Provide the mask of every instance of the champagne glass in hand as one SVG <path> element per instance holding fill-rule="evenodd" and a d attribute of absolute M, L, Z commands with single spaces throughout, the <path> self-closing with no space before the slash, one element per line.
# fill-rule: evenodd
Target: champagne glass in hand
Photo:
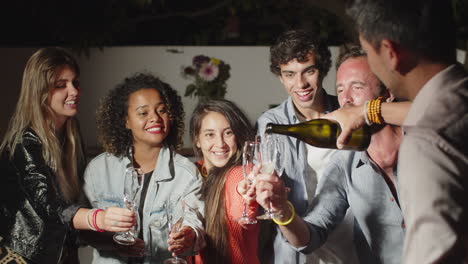
<path fill-rule="evenodd" d="M 244 181 L 245 181 L 252 185 L 254 178 L 254 176 L 252 172 L 254 167 L 259 161 L 259 141 L 246 141 L 243 148 L 242 164 L 243 170 Z M 242 215 L 238 221 L 239 223 L 244 224 L 253 224 L 257 223 L 257 219 L 251 219 L 248 214 L 247 210 L 249 205 L 244 200 L 244 207 Z"/>
<path fill-rule="evenodd" d="M 182 229 L 183 225 L 184 216 L 185 210 L 185 200 L 182 200 L 180 206 L 177 202 L 173 204 L 166 204 L 165 206 L 166 214 L 169 230 L 170 233 L 174 232 L 178 232 Z M 164 260 L 163 264 L 187 264 L 187 263 L 184 259 L 180 258 L 177 256 Z"/>
<path fill-rule="evenodd" d="M 282 175 L 284 167 L 281 158 L 281 154 L 284 151 L 282 139 L 275 135 L 269 134 L 264 134 L 263 140 L 260 145 L 261 169 L 261 173 L 266 174 L 273 174 L 276 170 L 276 172 L 279 177 Z M 271 209 L 267 207 L 265 214 L 258 216 L 257 219 L 263 220 L 272 219 L 274 215 L 271 211 Z"/>
<path fill-rule="evenodd" d="M 138 212 L 136 212 L 137 196 L 139 193 L 140 186 L 138 177 L 140 177 L 134 168 L 127 168 L 125 172 L 124 179 L 124 198 L 123 196 L 124 205 L 126 208 L 133 211 L 138 215 Z M 113 237 L 114 241 L 119 244 L 124 245 L 132 245 L 136 242 L 135 238 L 134 233 L 136 233 L 138 222 L 134 227 L 133 227 L 131 231 L 120 232 L 116 232 Z"/>
<path fill-rule="evenodd" d="M 279 178 L 280 177 L 281 177 L 284 171 L 284 163 L 283 158 L 282 158 L 285 152 L 285 136 L 278 135 L 274 135 L 276 148 L 276 152 L 275 167 L 276 172 Z"/>

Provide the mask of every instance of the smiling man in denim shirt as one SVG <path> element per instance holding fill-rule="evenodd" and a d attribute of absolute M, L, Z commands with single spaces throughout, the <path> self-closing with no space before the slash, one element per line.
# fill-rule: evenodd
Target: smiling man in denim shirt
<path fill-rule="evenodd" d="M 365 152 L 345 151 L 335 152 L 323 174 L 323 178 L 319 182 L 317 192 L 312 205 L 312 209 L 305 217 L 301 218 L 293 215 L 283 195 L 272 195 L 285 192 L 284 184 L 274 176 L 266 175 L 257 176 L 257 201 L 264 206 L 268 200 L 272 199 L 272 205 L 282 216 L 281 222 L 287 222 L 288 218 L 294 219 L 288 224 L 280 227 L 281 232 L 291 245 L 300 251 L 309 252 L 317 249 L 326 241 L 329 234 L 343 219 L 349 207 L 355 217 L 354 242 L 360 263 L 401 263 L 401 258 L 405 228 L 402 214 L 399 204 L 396 169 L 398 150 L 402 137 L 401 129 L 395 126 L 385 125 L 372 135 L 370 146 Z M 338 61 L 337 84 L 338 99 L 342 107 L 357 105 L 362 105 L 367 101 L 375 98 L 380 95 L 388 96 L 388 92 L 370 70 L 364 52 L 358 48 L 351 48 L 348 52 L 342 55 Z"/>
<path fill-rule="evenodd" d="M 327 46 L 314 35 L 302 30 L 292 30 L 282 33 L 276 42 L 270 49 L 270 71 L 278 77 L 289 97 L 278 106 L 265 112 L 257 121 L 259 135 L 263 134 L 267 123 L 286 124 L 296 124 L 307 120 L 319 118 L 324 114 L 333 111 L 339 107 L 336 96 L 328 95 L 322 86 L 322 82 L 331 67 L 331 55 Z M 310 210 L 316 188 L 321 176 L 321 171 L 331 155 L 336 150 L 316 148 L 294 138 L 285 138 L 286 144 L 285 150 L 282 154 L 283 163 L 285 167 L 282 177 L 288 187 L 292 190 L 289 194 L 289 199 L 296 209 L 298 215 L 303 216 Z M 352 216 L 348 215 L 347 220 L 340 226 L 326 245 L 311 254 L 299 251 L 289 245 L 288 241 L 283 237 L 279 229 L 275 228 L 275 234 L 273 238 L 274 256 L 274 263 L 282 264 L 287 263 L 299 264 L 308 263 L 337 264 L 342 263 L 355 264 L 355 254 L 352 249 L 352 231 L 353 221 Z"/>

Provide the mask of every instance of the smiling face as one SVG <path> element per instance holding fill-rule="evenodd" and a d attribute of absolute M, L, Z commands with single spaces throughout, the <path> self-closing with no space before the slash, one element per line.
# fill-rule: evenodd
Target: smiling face
<path fill-rule="evenodd" d="M 355 58 L 350 58 L 344 61 L 337 70 L 336 84 L 338 100 L 341 107 L 346 106 L 353 106 L 363 105 L 368 100 L 375 99 L 379 94 L 379 88 L 380 82 L 370 69 L 365 57 L 359 57 Z"/>
<path fill-rule="evenodd" d="M 196 141 L 196 146 L 201 149 L 202 155 L 203 153 L 204 164 L 207 170 L 209 170 L 213 167 L 221 167 L 227 164 L 228 160 L 237 152 L 237 147 L 236 138 L 227 119 L 222 114 L 215 112 L 208 112 L 204 117 L 201 124 L 200 132 Z"/>
<path fill-rule="evenodd" d="M 290 61 L 286 64 L 280 65 L 280 80 L 284 86 L 287 93 L 291 96 L 295 106 L 303 115 L 307 112 L 307 110 L 313 107 L 316 101 L 318 92 L 321 87 L 320 73 L 316 66 L 313 54 L 308 54 L 308 60 L 304 62 L 300 62 L 295 59 Z"/>
<path fill-rule="evenodd" d="M 77 108 L 79 100 L 80 94 L 80 87 L 79 82 L 74 71 L 69 66 L 65 65 L 57 70 L 56 80 L 54 81 L 53 88 L 49 90 L 48 99 L 49 104 L 52 110 L 54 111 L 56 120 L 55 119 L 56 128 L 59 129 L 61 128 L 67 119 L 77 114 Z"/>
<path fill-rule="evenodd" d="M 141 89 L 132 93 L 129 95 L 126 125 L 126 128 L 131 130 L 133 138 L 133 144 L 135 148 L 142 147 L 162 147 L 164 140 L 170 132 L 170 118 L 168 109 L 161 96 L 157 90 L 148 88 L 149 89 Z"/>

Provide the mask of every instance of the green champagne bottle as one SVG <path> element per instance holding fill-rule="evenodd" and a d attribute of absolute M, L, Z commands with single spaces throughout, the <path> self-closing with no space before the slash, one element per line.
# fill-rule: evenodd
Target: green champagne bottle
<path fill-rule="evenodd" d="M 269 123 L 266 126 L 265 133 L 275 133 L 294 137 L 316 147 L 325 148 L 337 149 L 336 141 L 341 132 L 341 127 L 337 122 L 327 119 L 314 119 L 312 120 L 292 125 L 284 125 Z M 369 126 L 365 126 L 357 130 L 353 131 L 347 143 L 344 147 L 344 149 L 349 150 L 362 151 L 366 150 L 370 142 L 371 135 Z"/>

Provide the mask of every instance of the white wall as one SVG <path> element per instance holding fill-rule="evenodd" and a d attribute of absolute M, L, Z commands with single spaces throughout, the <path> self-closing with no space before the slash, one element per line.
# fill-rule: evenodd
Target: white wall
<path fill-rule="evenodd" d="M 186 129 L 192 111 L 197 103 L 196 99 L 183 97 L 185 87 L 190 81 L 182 78 L 180 74 L 182 66 L 187 66 L 191 64 L 193 56 L 201 54 L 220 58 L 231 65 L 231 77 L 228 81 L 228 87 L 226 98 L 235 102 L 246 112 L 253 124 L 261 113 L 268 109 L 269 104 L 279 104 L 287 95 L 278 79 L 269 70 L 269 47 L 217 47 L 150 46 L 146 47 L 110 47 L 103 50 L 92 49 L 89 57 L 78 57 L 81 70 L 82 96 L 79 109 L 79 117 L 86 146 L 97 146 L 95 119 L 95 112 L 99 99 L 124 78 L 138 71 L 146 70 L 155 74 L 178 90 L 183 99 L 186 115 Z M 0 138 L 5 133 L 7 125 L 16 104 L 21 84 L 21 77 L 26 61 L 37 48 L 0 48 L 0 80 L 2 81 L 0 101 Z M 324 81 L 324 87 L 329 93 L 334 94 L 335 78 L 334 60 L 331 69 Z M 338 53 L 338 47 L 331 47 L 332 58 L 335 59 Z M 458 49 L 458 60 L 463 61 L 465 57 L 465 52 Z M 189 148 L 191 143 L 186 130 L 184 144 Z M 173 48 L 183 53 L 171 53 L 166 51 Z"/>
<path fill-rule="evenodd" d="M 287 95 L 278 79 L 269 70 L 269 47 L 173 47 L 161 46 L 159 47 L 120 47 L 106 48 L 102 51 L 96 49 L 92 50 L 89 58 L 80 58 L 79 63 L 82 69 L 80 81 L 82 85 L 82 98 L 80 102 L 80 112 L 79 116 L 84 137 L 88 146 L 97 145 L 94 115 L 99 99 L 125 77 L 139 71 L 149 71 L 168 83 L 182 95 L 186 116 L 186 131 L 184 141 L 186 147 L 191 147 L 188 130 L 189 119 L 197 102 L 197 98 L 183 97 L 186 85 L 190 82 L 181 76 L 181 67 L 190 65 L 193 57 L 200 54 L 218 58 L 223 60 L 231 66 L 231 77 L 228 81 L 227 93 L 225 98 L 234 101 L 246 112 L 252 123 L 266 110 L 270 104 L 278 104 L 284 100 Z M 324 82 L 324 86 L 334 93 L 335 71 L 333 67 Z M 331 47 L 332 54 L 336 55 L 339 49 Z M 168 49 L 177 50 L 182 53 L 172 53 L 167 51 Z"/>

